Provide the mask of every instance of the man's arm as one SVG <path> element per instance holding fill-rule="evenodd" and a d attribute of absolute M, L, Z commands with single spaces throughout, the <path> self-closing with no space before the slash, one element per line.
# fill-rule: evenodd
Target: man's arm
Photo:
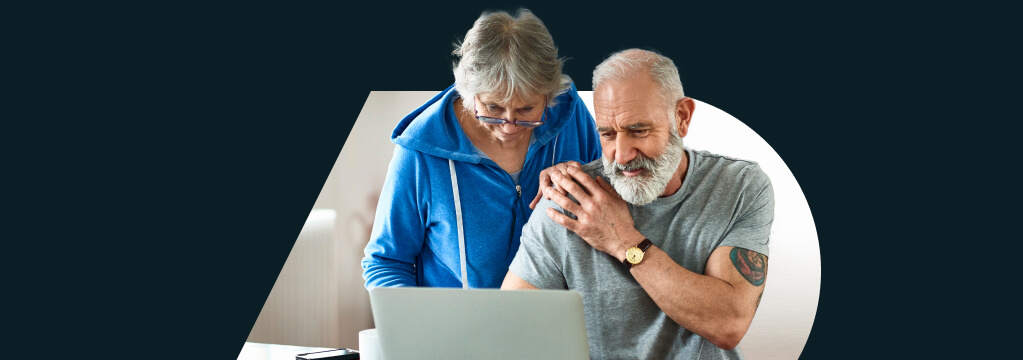
<path fill-rule="evenodd" d="M 748 330 L 763 290 L 767 267 L 767 257 L 745 249 L 726 246 L 719 247 L 710 255 L 704 274 L 697 274 L 679 265 L 666 253 L 653 245 L 647 251 L 642 262 L 629 270 L 660 308 L 678 324 L 710 341 L 722 349 L 733 349 Z M 551 178 L 580 202 L 576 203 L 556 191 L 546 190 L 548 196 L 564 209 L 576 215 L 576 220 L 552 209 L 547 209 L 547 216 L 578 235 L 595 248 L 611 255 L 620 261 L 624 260 L 626 249 L 639 244 L 645 237 L 636 230 L 627 205 L 609 184 L 600 179 L 595 180 L 583 172 L 569 169 L 570 177 L 552 173 Z"/>
<path fill-rule="evenodd" d="M 566 229 L 548 219 L 543 210 L 554 204 L 546 201 L 540 203 L 522 228 L 520 244 L 500 289 L 504 290 L 527 289 L 567 289 L 567 280 L 564 275 L 561 252 L 565 251 L 564 244 L 564 238 L 569 234 Z"/>
<path fill-rule="evenodd" d="M 715 249 L 708 262 L 704 275 L 695 273 L 677 264 L 661 249 L 651 246 L 647 251 L 643 261 L 631 268 L 631 273 L 659 307 L 678 324 L 710 341 L 720 348 L 729 349 L 736 347 L 750 326 L 764 288 L 767 266 L 767 256 L 741 248 L 724 246 Z M 737 260 L 733 262 L 730 256 L 734 254 Z M 749 265 L 755 261 L 758 265 Z M 745 275 L 739 271 L 748 271 Z"/>
<path fill-rule="evenodd" d="M 506 277 L 501 286 L 501 290 L 538 290 L 539 288 L 522 279 L 510 271 L 506 274 Z"/>

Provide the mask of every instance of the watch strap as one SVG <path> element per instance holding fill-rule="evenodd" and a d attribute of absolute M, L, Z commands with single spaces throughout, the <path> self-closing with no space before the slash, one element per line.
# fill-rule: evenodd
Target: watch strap
<path fill-rule="evenodd" d="M 644 238 L 644 240 L 638 245 L 636 246 L 639 248 L 645 253 L 649 248 L 652 244 L 652 242 L 648 239 Z"/>

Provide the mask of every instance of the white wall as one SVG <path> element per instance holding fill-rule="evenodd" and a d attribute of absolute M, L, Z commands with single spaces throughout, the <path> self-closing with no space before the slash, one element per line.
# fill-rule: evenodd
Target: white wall
<path fill-rule="evenodd" d="M 248 339 L 253 342 L 333 348 L 358 348 L 358 331 L 374 327 L 368 297 L 361 274 L 362 251 L 368 241 L 378 196 L 393 150 L 390 135 L 399 120 L 438 92 L 371 92 L 345 144 L 314 205 L 313 209 L 332 209 L 336 214 L 333 235 L 335 239 L 332 244 L 320 243 L 300 235 Z M 318 283 L 302 280 L 296 273 L 302 272 L 312 257 L 324 253 L 333 254 L 335 265 L 328 265 L 337 273 L 325 273 L 321 275 L 333 288 L 308 288 Z M 291 296 L 329 296 L 325 303 L 310 305 Z M 310 309 L 293 309 L 288 306 L 317 307 Z M 315 328 L 315 333 L 295 330 Z"/>
<path fill-rule="evenodd" d="M 342 275 L 337 248 L 338 244 L 335 229 L 336 211 L 328 209 L 314 209 L 310 214 L 263 308 L 253 327 L 248 339 L 253 342 L 304 345 L 335 343 L 342 332 L 340 321 L 344 315 L 338 304 L 341 288 L 337 285 Z"/>
<path fill-rule="evenodd" d="M 776 201 L 776 218 L 773 226 L 769 274 L 764 296 L 752 325 L 740 346 L 749 359 L 794 359 L 800 354 L 810 331 L 816 311 L 820 287 L 820 259 L 817 235 L 809 208 L 796 180 L 782 160 L 764 140 L 738 120 L 717 108 L 697 100 L 695 113 L 688 136 L 684 140 L 687 147 L 758 161 L 774 184 Z M 336 232 L 337 242 L 334 252 L 338 258 L 338 297 L 333 305 L 341 309 L 335 333 L 329 336 L 334 342 L 290 344 L 295 345 L 357 348 L 357 331 L 373 327 L 367 294 L 362 284 L 360 260 L 363 248 L 368 240 L 377 198 L 393 149 L 389 134 L 401 118 L 437 93 L 432 92 L 372 92 L 369 97 L 315 205 L 314 209 L 334 209 L 337 214 Z M 592 111 L 592 91 L 579 92 Z M 293 319 L 302 323 L 313 319 Z M 285 268 L 291 266 L 292 260 L 290 256 Z"/>

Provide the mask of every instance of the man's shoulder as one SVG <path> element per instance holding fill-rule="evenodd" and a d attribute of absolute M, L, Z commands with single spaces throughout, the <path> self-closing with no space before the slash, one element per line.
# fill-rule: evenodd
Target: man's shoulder
<path fill-rule="evenodd" d="M 691 150 L 691 154 L 695 157 L 693 164 L 697 166 L 698 171 L 704 176 L 725 179 L 740 179 L 745 178 L 760 181 L 769 181 L 768 177 L 756 161 L 745 159 L 714 153 L 704 150 Z"/>
<path fill-rule="evenodd" d="M 598 175 L 602 175 L 603 165 L 602 158 L 598 156 L 598 158 L 582 166 L 583 171 L 592 177 L 596 178 Z"/>
<path fill-rule="evenodd" d="M 695 150 L 689 149 L 691 154 L 697 158 L 699 163 L 703 164 L 705 166 L 712 166 L 728 168 L 759 167 L 759 165 L 756 161 L 734 157 L 729 155 L 715 153 L 705 150 Z"/>

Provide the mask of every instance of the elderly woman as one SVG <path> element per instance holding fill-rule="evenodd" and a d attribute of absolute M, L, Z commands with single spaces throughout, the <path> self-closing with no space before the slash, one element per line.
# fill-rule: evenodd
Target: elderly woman
<path fill-rule="evenodd" d="M 515 18 L 504 12 L 482 14 L 453 53 L 460 58 L 454 69 L 455 83 L 404 118 L 392 133 L 395 148 L 378 205 L 371 237 L 362 264 L 367 287 L 390 286 L 415 286 L 481 288 L 499 288 L 519 247 L 520 230 L 530 215 L 529 200 L 538 192 L 541 170 L 564 161 L 590 162 L 602 154 L 592 118 L 569 78 L 561 72 L 563 62 L 545 25 L 528 10 L 520 10 Z"/>

